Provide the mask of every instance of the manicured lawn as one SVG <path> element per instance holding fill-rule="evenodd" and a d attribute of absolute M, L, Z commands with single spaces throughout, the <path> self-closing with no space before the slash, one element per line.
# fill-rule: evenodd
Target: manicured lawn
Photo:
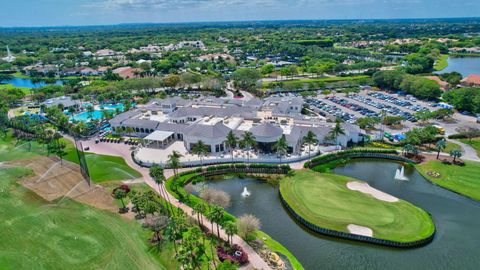
<path fill-rule="evenodd" d="M 478 156 L 480 157 L 480 138 L 473 138 L 472 140 L 466 139 L 460 139 L 460 141 L 471 146 L 472 147 L 476 150 Z"/>
<path fill-rule="evenodd" d="M 60 204 L 48 203 L 38 196 L 17 183 L 17 179 L 29 173 L 29 169 L 21 168 L 0 169 L 0 232 L 0 269 L 165 269 L 161 261 L 169 261 L 174 256 L 166 250 L 160 259 L 146 242 L 152 232 L 141 228 L 140 224 L 135 221 L 129 221 L 113 213 L 96 209 L 65 198 Z"/>
<path fill-rule="evenodd" d="M 436 60 L 434 67 L 432 68 L 437 71 L 440 71 L 444 69 L 448 66 L 448 60 L 447 62 L 448 56 L 449 55 L 443 54 Z"/>
<path fill-rule="evenodd" d="M 446 147 L 442 152 L 446 153 L 450 153 L 451 150 L 456 149 L 461 149 L 461 148 L 458 144 L 451 142 L 447 141 L 446 143 Z"/>
<path fill-rule="evenodd" d="M 121 157 L 96 154 L 85 152 L 85 158 L 87 162 L 90 175 L 93 181 L 98 182 L 121 180 L 133 179 L 140 178 L 141 174 L 126 164 L 125 160 Z M 78 164 L 79 163 L 77 154 L 73 144 L 69 142 L 66 149 L 67 154 L 64 159 Z"/>
<path fill-rule="evenodd" d="M 433 160 L 415 166 L 422 175 L 432 182 L 441 186 L 469 197 L 480 201 L 480 162 L 465 161 L 465 166 L 450 165 L 444 164 L 441 161 Z M 429 170 L 440 174 L 440 177 L 436 178 L 428 175 Z"/>
<path fill-rule="evenodd" d="M 367 227 L 373 230 L 373 237 L 402 242 L 414 241 L 428 237 L 434 232 L 434 225 L 429 215 L 423 210 L 405 201 L 388 202 L 377 199 L 370 195 L 348 189 L 345 185 L 351 181 L 361 181 L 353 178 L 327 173 L 319 173 L 309 170 L 296 171 L 294 176 L 281 179 L 280 189 L 286 201 L 297 213 L 310 222 L 324 228 L 345 232 L 349 232 L 346 226 L 353 224 Z"/>
<path fill-rule="evenodd" d="M 125 160 L 120 157 L 104 155 L 99 155 L 91 153 L 85 153 L 85 155 L 91 177 L 93 181 L 98 182 L 134 179 L 141 177 L 141 174 L 126 164 Z M 0 138 L 0 162 L 4 161 L 29 158 L 41 155 L 47 155 L 47 151 L 45 145 L 40 145 L 36 142 L 31 142 L 31 149 L 29 143 L 23 142 L 16 145 L 16 139 L 10 135 L 5 138 Z M 73 144 L 69 140 L 64 140 L 67 146 L 65 150 L 67 154 L 64 159 L 78 164 L 78 157 Z"/>

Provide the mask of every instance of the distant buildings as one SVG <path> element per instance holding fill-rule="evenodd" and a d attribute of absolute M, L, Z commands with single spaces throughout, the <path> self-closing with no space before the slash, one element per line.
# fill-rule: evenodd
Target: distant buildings
<path fill-rule="evenodd" d="M 142 71 L 142 69 L 129 67 L 121 67 L 114 69 L 113 72 L 117 74 L 124 79 L 133 78 L 137 78 L 138 76 L 139 78 L 138 73 Z"/>
<path fill-rule="evenodd" d="M 480 86 L 480 75 L 474 74 L 472 74 L 468 76 L 461 80 L 461 84 L 465 86 Z"/>

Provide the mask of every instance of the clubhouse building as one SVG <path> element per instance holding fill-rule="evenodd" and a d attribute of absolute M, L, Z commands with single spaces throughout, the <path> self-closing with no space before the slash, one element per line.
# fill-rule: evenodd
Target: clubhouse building
<path fill-rule="evenodd" d="M 261 153 L 272 153 L 272 146 L 285 134 L 290 153 L 297 153 L 301 150 L 303 138 L 310 130 L 317 136 L 319 144 L 337 144 L 345 146 L 350 142 L 355 143 L 363 140 L 364 131 L 353 125 L 346 123 L 341 124 L 345 134 L 338 137 L 335 142 L 327 139 L 329 133 L 335 124 L 327 122 L 324 118 L 302 115 L 303 98 L 270 97 L 264 100 L 254 99 L 247 101 L 209 97 L 193 100 L 188 100 L 176 97 L 165 99 L 156 99 L 147 104 L 118 115 L 110 120 L 113 133 L 139 137 L 144 139 L 144 146 L 150 148 L 165 149 L 175 142 L 183 142 L 185 148 L 188 152 L 200 140 L 209 147 L 211 153 L 223 153 L 228 150 L 225 144 L 227 135 L 232 132 L 240 139 L 245 132 L 251 132 L 256 141 L 256 149 Z"/>

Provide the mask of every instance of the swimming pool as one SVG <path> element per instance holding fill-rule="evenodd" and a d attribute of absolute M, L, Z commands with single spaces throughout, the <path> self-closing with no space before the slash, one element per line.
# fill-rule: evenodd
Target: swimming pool
<path fill-rule="evenodd" d="M 116 115 L 117 109 L 119 112 L 123 112 L 125 108 L 123 103 L 117 103 L 115 104 L 103 104 L 98 107 L 101 109 L 97 109 L 91 112 L 86 111 L 76 114 L 75 115 L 70 117 L 70 121 L 74 121 L 88 122 L 92 120 L 102 119 L 103 113 L 101 112 L 106 111 L 108 111 Z M 63 112 L 67 115 L 69 115 L 69 113 L 67 112 Z M 132 103 L 132 106 L 135 106 L 135 103 Z"/>

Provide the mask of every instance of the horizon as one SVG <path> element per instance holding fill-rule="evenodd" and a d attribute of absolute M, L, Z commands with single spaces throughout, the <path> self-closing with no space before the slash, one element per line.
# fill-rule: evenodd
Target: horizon
<path fill-rule="evenodd" d="M 26 29 L 57 28 L 72 28 L 105 27 L 128 26 L 154 26 L 185 25 L 219 24 L 227 24 L 231 23 L 236 24 L 263 23 L 287 23 L 292 22 L 306 23 L 335 22 L 359 22 L 364 23 L 388 21 L 397 22 L 428 21 L 451 21 L 480 20 L 480 16 L 466 17 L 434 17 L 428 18 L 420 17 L 402 18 L 404 17 L 394 18 L 373 18 L 365 19 L 361 18 L 343 19 L 280 19 L 246 20 L 200 21 L 168 22 L 132 22 L 105 24 L 82 24 L 48 25 L 41 25 L 33 26 L 35 25 L 17 26 L 4 26 L 0 25 L 0 29 Z"/>
<path fill-rule="evenodd" d="M 22 12 L 15 12 L 5 13 L 0 19 L 0 27 L 4 28 L 31 27 L 64 27 L 87 26 L 104 26 L 128 24 L 174 24 L 264 21 L 287 21 L 362 20 L 376 20 L 474 18 L 479 17 L 480 2 L 471 0 L 465 0 L 460 4 L 445 0 L 371 0 L 321 1 L 305 0 L 298 1 L 286 0 L 253 0 L 248 2 L 238 1 L 212 0 L 175 0 L 171 1 L 161 0 L 80 0 L 76 1 L 68 0 L 26 0 L 19 2 L 7 2 L 2 5 L 3 10 L 22 10 Z"/>

